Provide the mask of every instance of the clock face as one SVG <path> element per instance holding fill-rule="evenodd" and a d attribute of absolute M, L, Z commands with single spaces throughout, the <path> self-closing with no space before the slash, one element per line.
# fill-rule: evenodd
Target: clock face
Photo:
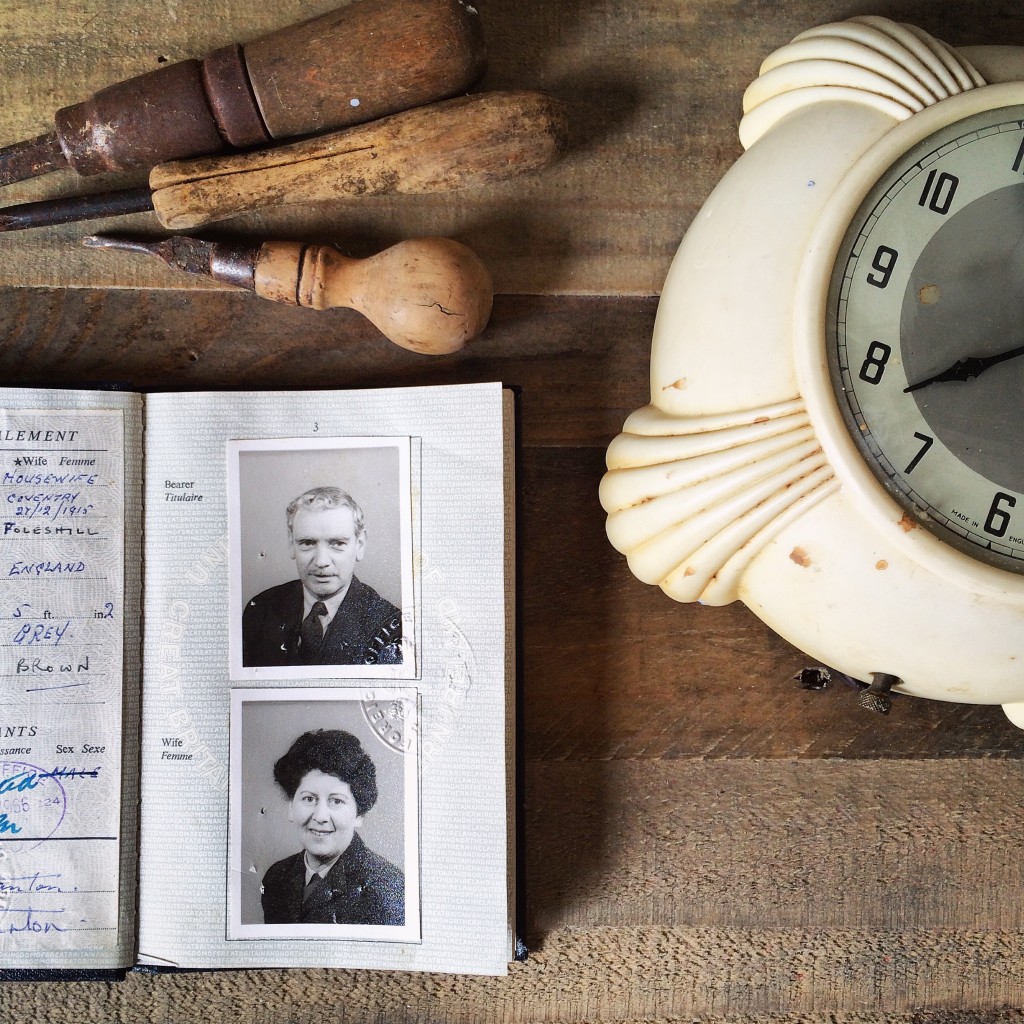
<path fill-rule="evenodd" d="M 1024 106 L 998 108 L 952 123 L 911 149 L 882 176 L 859 209 L 841 246 L 831 280 L 826 322 L 826 338 L 833 388 L 846 424 L 867 465 L 907 513 L 942 539 L 976 559 L 1024 574 Z"/>

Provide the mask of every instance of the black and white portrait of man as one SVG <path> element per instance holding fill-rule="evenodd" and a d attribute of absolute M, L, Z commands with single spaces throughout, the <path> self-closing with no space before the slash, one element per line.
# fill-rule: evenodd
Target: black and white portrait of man
<path fill-rule="evenodd" d="M 290 678 L 356 675 L 408 675 L 415 654 L 412 638 L 411 550 L 408 504 L 408 447 L 405 439 L 344 444 L 336 439 L 314 448 L 306 438 L 278 446 L 287 442 L 236 442 L 238 515 L 233 553 L 239 566 L 234 581 L 232 664 L 242 677 L 277 674 Z"/>

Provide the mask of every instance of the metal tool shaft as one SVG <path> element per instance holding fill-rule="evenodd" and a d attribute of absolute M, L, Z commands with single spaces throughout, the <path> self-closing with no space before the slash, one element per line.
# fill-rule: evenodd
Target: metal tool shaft
<path fill-rule="evenodd" d="M 21 204 L 0 209 L 0 232 L 4 232 L 149 211 L 153 210 L 152 194 L 148 187 L 144 187 L 98 194 L 68 197 Z"/>
<path fill-rule="evenodd" d="M 42 175 L 61 168 L 68 164 L 56 132 L 51 132 L 35 138 L 0 148 L 0 186 Z"/>

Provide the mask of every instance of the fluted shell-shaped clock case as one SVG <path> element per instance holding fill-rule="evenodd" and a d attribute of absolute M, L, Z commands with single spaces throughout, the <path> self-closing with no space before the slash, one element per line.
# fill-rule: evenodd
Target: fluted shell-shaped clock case
<path fill-rule="evenodd" d="M 721 605 L 740 599 L 778 633 L 815 660 L 862 681 L 895 676 L 899 693 L 950 701 L 1002 705 L 1013 722 L 1024 727 L 1024 496 L 1024 485 L 1000 479 L 1000 463 L 975 466 L 942 424 L 941 403 L 988 402 L 964 369 L 946 368 L 949 351 L 976 358 L 965 322 L 998 320 L 918 277 L 935 262 L 935 245 L 948 254 L 957 207 L 999 211 L 992 203 L 1024 179 L 1024 48 L 987 46 L 955 49 L 912 26 L 866 17 L 811 29 L 771 55 L 747 91 L 739 133 L 745 152 L 718 185 L 685 235 L 663 288 L 651 348 L 651 403 L 630 416 L 609 449 L 600 495 L 610 539 L 637 577 L 680 601 Z M 997 305 L 1022 328 L 1005 349 L 1024 343 L 1023 296 L 997 283 Z M 911 331 L 907 320 L 942 299 L 941 350 L 928 352 L 928 319 Z M 1003 352 L 986 369 L 985 386 L 1002 374 L 1019 381 L 1024 365 Z M 1005 181 L 974 173 L 992 163 L 996 135 L 1007 152 Z M 974 230 L 968 260 L 986 282 L 985 231 Z M 1024 420 L 1024 397 L 1011 397 L 1016 426 Z"/>

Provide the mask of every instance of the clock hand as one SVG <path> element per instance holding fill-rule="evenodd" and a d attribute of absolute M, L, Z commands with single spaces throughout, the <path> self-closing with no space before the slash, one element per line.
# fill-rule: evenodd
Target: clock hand
<path fill-rule="evenodd" d="M 914 392 L 935 383 L 948 382 L 963 382 L 976 377 L 992 366 L 1024 355 L 1024 344 L 997 355 L 959 359 L 947 369 L 933 376 L 906 387 L 904 393 Z"/>

